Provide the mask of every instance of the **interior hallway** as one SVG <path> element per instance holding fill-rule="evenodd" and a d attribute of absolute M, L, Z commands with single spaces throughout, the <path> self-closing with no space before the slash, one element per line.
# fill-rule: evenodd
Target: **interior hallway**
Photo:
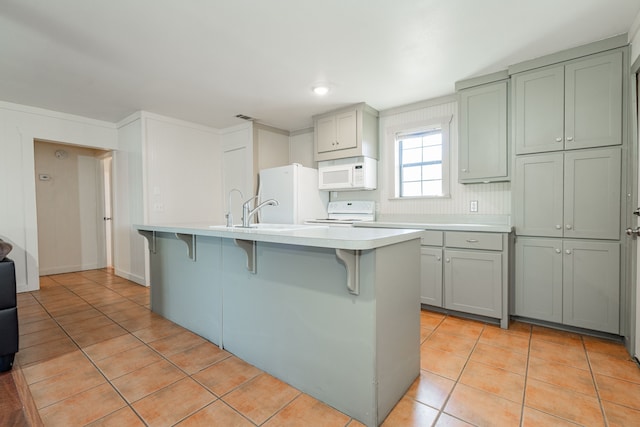
<path fill-rule="evenodd" d="M 0 408 L 0 425 L 28 425 L 30 419 L 48 426 L 172 426 L 358 426 L 362 424 L 248 364 L 194 334 L 150 312 L 148 289 L 116 276 L 106 269 L 42 277 L 40 291 L 19 294 L 20 347 L 13 373 L 0 374 L 0 390 L 4 391 Z M 421 318 L 421 375 L 385 421 L 384 426 L 519 426 L 549 425 L 621 426 L 638 425 L 640 418 L 640 370 L 620 343 L 515 322 L 507 332 L 491 325 L 423 311 Z M 23 411 L 10 378 L 16 379 L 16 386 L 28 392 Z"/>

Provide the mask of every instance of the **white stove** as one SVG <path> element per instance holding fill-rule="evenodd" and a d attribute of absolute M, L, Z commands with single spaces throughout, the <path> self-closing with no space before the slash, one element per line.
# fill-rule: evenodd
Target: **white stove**
<path fill-rule="evenodd" d="M 328 218 L 315 219 L 306 221 L 309 224 L 320 224 L 342 226 L 347 226 L 351 225 L 355 222 L 366 221 L 375 221 L 375 201 L 335 201 L 329 203 L 327 208 Z"/>

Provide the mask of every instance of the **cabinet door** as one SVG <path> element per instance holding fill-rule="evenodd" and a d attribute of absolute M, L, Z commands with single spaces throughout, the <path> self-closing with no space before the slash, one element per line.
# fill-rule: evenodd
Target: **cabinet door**
<path fill-rule="evenodd" d="M 521 74 L 514 76 L 514 106 L 515 146 L 516 154 L 523 154 L 548 151 L 563 150 L 564 112 L 564 68 L 560 66 Z"/>
<path fill-rule="evenodd" d="M 316 147 L 318 152 L 325 152 L 334 150 L 336 147 L 336 118 L 334 115 L 317 119 L 315 123 L 315 127 Z"/>
<path fill-rule="evenodd" d="M 566 240 L 564 244 L 563 297 L 563 323 L 574 326 L 616 334 L 619 334 L 619 303 L 620 285 L 619 281 L 620 261 L 620 246 L 618 242 L 574 241 Z"/>
<path fill-rule="evenodd" d="M 497 252 L 450 250 L 446 249 L 445 254 L 444 280 L 445 286 L 444 305 L 448 309 L 497 318 L 502 318 L 502 254 Z"/>
<path fill-rule="evenodd" d="M 622 143 L 622 52 L 616 52 L 606 55 L 598 56 L 567 64 L 565 68 L 565 149 L 585 148 L 598 146 L 617 145 Z"/>
<path fill-rule="evenodd" d="M 565 152 L 565 173 L 564 236 L 575 238 L 620 239 L 621 167 L 621 152 L 619 147 L 614 148 L 596 149 Z"/>
<path fill-rule="evenodd" d="M 551 154 L 520 156 L 516 158 L 516 180 L 514 193 L 515 201 L 514 209 L 515 213 L 516 235 L 562 237 L 563 233 L 563 153 L 553 153 Z"/>
<path fill-rule="evenodd" d="M 469 182 L 505 180 L 508 176 L 507 163 L 507 82 L 499 82 L 461 91 L 460 96 L 460 130 L 459 177 L 460 182 Z"/>
<path fill-rule="evenodd" d="M 336 115 L 335 121 L 336 127 L 336 144 L 335 149 L 339 150 L 341 149 L 356 148 L 358 139 L 357 130 L 357 111 L 353 110 Z"/>
<path fill-rule="evenodd" d="M 443 292 L 442 273 L 442 248 L 421 246 L 421 303 L 436 306 L 442 307 L 442 296 Z"/>
<path fill-rule="evenodd" d="M 520 316 L 561 323 L 562 319 L 562 264 L 563 260 L 561 239 L 527 238 L 517 237 L 515 248 L 516 267 L 515 274 L 515 314 Z"/>

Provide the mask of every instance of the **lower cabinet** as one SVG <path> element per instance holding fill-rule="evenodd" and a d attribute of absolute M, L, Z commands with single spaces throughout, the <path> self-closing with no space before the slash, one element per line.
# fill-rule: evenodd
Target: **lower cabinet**
<path fill-rule="evenodd" d="M 467 313 L 500 319 L 503 327 L 508 327 L 508 314 L 505 306 L 509 264 L 508 241 L 508 233 L 467 232 L 449 231 L 444 232 L 427 230 L 421 248 L 421 303 Z"/>
<path fill-rule="evenodd" d="M 608 241 L 578 240 L 518 237 L 516 244 L 515 314 L 520 316 L 543 320 L 615 334 L 619 334 L 620 276 L 620 242 Z"/>
<path fill-rule="evenodd" d="M 443 307 L 443 285 L 442 262 L 442 247 L 421 246 L 421 303 L 434 306 Z"/>
<path fill-rule="evenodd" d="M 502 318 L 502 253 L 446 249 L 444 254 L 445 258 L 444 270 L 445 292 L 445 308 L 474 314 L 497 318 Z"/>

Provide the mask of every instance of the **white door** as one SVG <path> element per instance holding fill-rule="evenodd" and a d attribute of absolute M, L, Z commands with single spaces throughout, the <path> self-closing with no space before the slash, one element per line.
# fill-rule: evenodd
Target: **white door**
<path fill-rule="evenodd" d="M 636 320 L 635 331 L 635 341 L 634 356 L 640 359 L 640 315 L 638 312 L 640 308 L 640 292 L 638 292 L 638 284 L 640 284 L 640 270 L 638 267 L 640 264 L 640 251 L 636 251 L 636 261 L 635 265 L 636 277 L 636 299 L 635 316 Z M 636 126 L 640 126 L 640 104 L 639 99 L 640 91 L 638 87 L 640 86 L 640 74 L 636 74 Z M 638 199 L 640 202 L 640 174 L 639 172 L 638 177 L 639 183 L 638 181 L 636 189 L 638 192 Z M 640 223 L 638 220 L 640 217 L 636 216 L 634 227 L 638 227 Z M 640 128 L 636 128 L 636 140 L 640 133 Z M 637 240 L 633 239 L 635 245 Z M 640 164 L 640 159 L 637 160 Z"/>

